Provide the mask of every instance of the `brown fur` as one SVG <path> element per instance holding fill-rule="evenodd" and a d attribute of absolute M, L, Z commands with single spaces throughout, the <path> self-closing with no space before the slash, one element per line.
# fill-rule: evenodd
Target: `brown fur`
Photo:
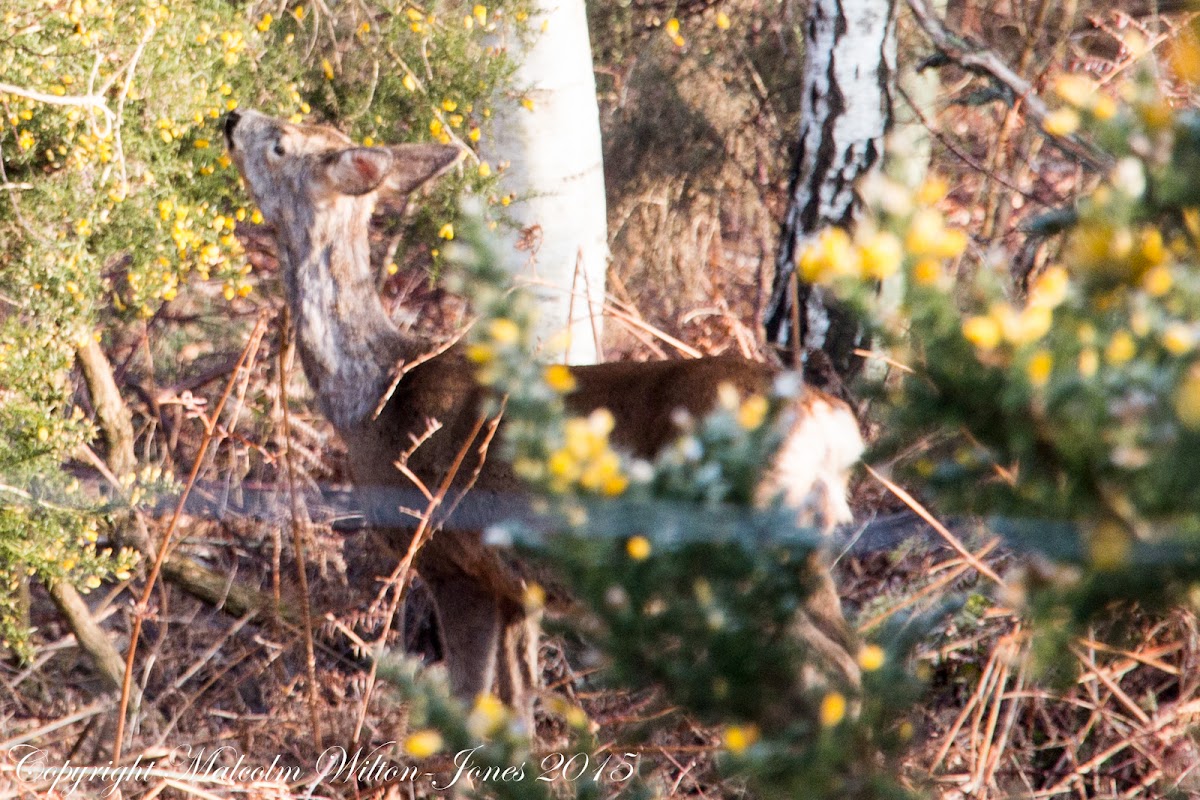
<path fill-rule="evenodd" d="M 225 132 L 230 152 L 266 220 L 274 226 L 302 361 L 319 403 L 348 446 L 353 480 L 361 490 L 410 485 L 394 462 L 435 419 L 443 426 L 411 454 L 406 466 L 429 488 L 439 485 L 474 426 L 487 391 L 476 382 L 473 369 L 458 346 L 407 371 L 378 417 L 372 413 L 389 387 L 397 364 L 412 363 L 435 348 L 432 343 L 398 330 L 382 309 L 368 261 L 367 226 L 379 190 L 408 192 L 440 173 L 459 157 L 455 149 L 434 144 L 362 149 L 331 128 L 292 125 L 250 111 L 229 117 Z M 537 680 L 536 647 L 539 620 L 525 610 L 522 572 L 482 540 L 478 530 L 445 529 L 433 536 L 421 551 L 417 566 L 436 603 L 452 689 L 465 699 L 490 690 L 527 715 Z M 605 364 L 572 369 L 578 387 L 567 399 L 570 410 L 580 415 L 604 406 L 615 416 L 614 444 L 642 457 L 651 457 L 677 435 L 671 414 L 680 407 L 699 418 L 715 405 L 718 387 L 728 382 L 743 396 L 767 391 L 775 374 L 765 365 L 735 358 L 717 357 L 685 361 Z M 764 492 L 784 491 L 807 518 L 826 527 L 847 520 L 846 474 L 863 447 L 851 412 L 840 400 L 809 390 L 796 402 L 793 431 L 768 475 Z M 821 655 L 829 675 L 855 683 L 854 639 L 843 619 L 829 572 L 814 558 L 817 589 L 795 627 Z M 483 501 L 525 491 L 507 464 L 496 458 L 466 465 L 458 476 L 460 485 L 479 467 L 472 494 Z M 408 548 L 413 530 L 395 528 L 395 511 L 374 491 L 366 512 L 396 551 Z"/>

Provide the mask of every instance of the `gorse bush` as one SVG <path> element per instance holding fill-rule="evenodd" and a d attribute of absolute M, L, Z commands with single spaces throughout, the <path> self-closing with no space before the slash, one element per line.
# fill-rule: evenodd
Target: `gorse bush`
<path fill-rule="evenodd" d="M 1082 137 L 1106 166 L 1103 179 L 1074 206 L 1033 220 L 1030 234 L 1045 237 L 1050 259 L 1016 288 L 1007 263 L 975 252 L 963 256 L 957 276 L 947 271 L 943 259 L 960 257 L 969 243 L 963 232 L 947 230 L 932 205 L 946 189 L 933 184 L 915 202 L 889 185 L 876 187 L 877 219 L 852 238 L 830 231 L 801 259 L 800 271 L 833 287 L 876 323 L 894 358 L 913 370 L 884 385 L 886 448 L 938 432 L 941 443 L 912 464 L 911 474 L 945 509 L 1000 516 L 993 525 L 1022 549 L 1035 549 L 1070 567 L 1045 574 L 1034 570 L 1025 584 L 1037 614 L 1054 623 L 1041 630 L 1056 640 L 1075 629 L 1063 621 L 1083 622 L 1120 597 L 1154 604 L 1181 599 L 1200 576 L 1200 497 L 1194 477 L 1200 462 L 1200 197 L 1196 191 L 1200 153 L 1200 119 L 1194 110 L 1175 111 L 1162 99 L 1147 72 L 1107 94 L 1082 76 L 1066 75 L 1053 86 L 1058 107 L 1045 121 L 1048 134 Z M 871 282 L 899 270 L 906 286 L 898 309 L 879 304 Z"/>
<path fill-rule="evenodd" d="M 919 683 L 905 669 L 913 646 L 932 619 L 899 622 L 856 655 L 865 676 L 863 687 L 843 685 L 796 631 L 796 615 L 812 589 L 810 560 L 823 543 L 820 531 L 799 526 L 796 511 L 780 499 L 758 497 L 761 478 L 783 438 L 798 382 L 786 375 L 777 381 L 771 396 L 739 397 L 731 387 L 721 390 L 719 407 L 703 420 L 683 420 L 684 434 L 651 462 L 634 458 L 611 448 L 612 417 L 602 409 L 584 418 L 566 415 L 561 395 L 575 388 L 569 369 L 532 360 L 534 310 L 532 298 L 506 289 L 510 278 L 494 264 L 480 223 L 467 216 L 449 277 L 480 316 L 468 335 L 468 357 L 476 363 L 480 379 L 502 396 L 505 427 L 503 454 L 539 492 L 541 516 L 534 522 L 512 522 L 487 532 L 494 542 L 515 542 L 530 556 L 543 560 L 567 585 L 586 611 L 575 620 L 604 664 L 606 679 L 631 688 L 653 682 L 674 703 L 721 733 L 724 771 L 732 779 L 749 781 L 757 797 L 904 797 L 897 779 L 899 757 L 915 731 L 906 716 Z M 500 747 L 509 729 L 464 743 L 462 717 L 478 713 L 441 700 L 436 706 L 448 730 L 440 744 L 450 755 L 484 740 L 498 757 L 512 758 L 513 749 Z M 554 708 L 576 730 L 576 752 L 588 753 L 587 727 L 577 708 Z M 432 690 L 404 680 L 405 693 L 421 708 L 429 707 Z M 599 780 L 559 781 L 575 796 L 594 796 Z M 544 589 L 531 584 L 525 601 L 535 608 L 544 602 Z M 418 725 L 430 724 L 434 716 L 417 714 Z"/>
<path fill-rule="evenodd" d="M 0 502 L 0 624 L 9 643 L 21 642 L 13 587 L 25 573 L 98 585 L 107 563 L 94 549 L 103 517 L 59 470 L 95 434 L 70 378 L 76 350 L 91 336 L 110 344 L 157 331 L 168 304 L 197 319 L 241 318 L 266 301 L 254 292 L 262 280 L 243 254 L 235 230 L 262 222 L 256 211 L 246 208 L 220 134 L 221 115 L 242 105 L 296 120 L 338 119 L 362 143 L 425 139 L 478 141 L 494 98 L 517 93 L 506 84 L 512 69 L 502 42 L 522 33 L 523 3 L 437 3 L 416 8 L 400 1 L 341 5 L 330 15 L 322 4 L 231 3 L 208 0 L 125 2 L 0 0 L 7 44 L 0 51 L 0 111 L 3 115 L 0 231 L 6 243 L 0 261 L 0 430 Z M 416 215 L 408 242 L 427 257 L 453 235 L 454 197 L 465 191 L 482 193 L 499 208 L 506 200 L 494 191 L 500 166 L 473 161 Z M 171 469 L 170 456 L 153 436 L 137 444 L 144 466 Z M 240 325 L 204 325 L 213 346 L 239 347 Z M 124 575 L 130 558 L 108 564 Z"/>
<path fill-rule="evenodd" d="M 1005 601 L 1024 601 L 1033 620 L 1031 649 L 1047 665 L 1069 667 L 1072 637 L 1123 600 L 1153 606 L 1193 598 L 1200 571 L 1200 518 L 1195 477 L 1200 451 L 1200 115 L 1170 108 L 1146 72 L 1106 91 L 1075 75 L 1054 82 L 1046 134 L 1075 137 L 1103 168 L 1099 181 L 1072 207 L 1036 219 L 1028 229 L 1049 256 L 1029 276 L 1013 276 L 1009 262 L 979 249 L 936 210 L 948 187 L 934 179 L 915 195 L 882 181 L 866 188 L 876 212 L 853 233 L 830 229 L 799 257 L 800 277 L 833 289 L 871 322 L 901 369 L 878 387 L 886 453 L 932 435 L 933 446 L 912 462 L 908 477 L 943 509 L 987 515 L 1018 549 L 1048 555 L 1011 577 Z M 496 289 L 485 252 L 465 262 L 482 289 L 466 287 L 481 318 L 470 349 L 484 380 L 505 393 L 512 463 L 546 496 L 553 535 L 508 530 L 555 566 L 587 609 L 579 624 L 600 652 L 610 679 L 636 685 L 652 679 L 669 701 L 722 731 L 721 770 L 761 797 L 902 795 L 896 767 L 915 730 L 909 717 L 921 686 L 908 668 L 913 641 L 943 620 L 949 606 L 884 631 L 858 655 L 865 676 L 861 693 L 834 687 L 806 691 L 795 679 L 808 656 L 785 622 L 806 591 L 798 569 L 817 544 L 776 508 L 752 508 L 742 487 L 754 486 L 754 465 L 768 461 L 777 406 L 770 398 L 731 398 L 653 464 L 624 458 L 608 448 L 609 421 L 603 413 L 567 420 L 555 395 L 571 388 L 569 374 L 529 363 L 528 302 Z M 1200 78 L 1200 53 L 1182 48 L 1173 59 L 1183 77 Z M 899 306 L 878 294 L 878 281 L 904 280 Z"/>
<path fill-rule="evenodd" d="M 1017 290 L 1007 264 L 979 257 L 965 232 L 949 228 L 935 208 L 947 189 L 936 179 L 915 196 L 882 182 L 869 189 L 878 213 L 853 234 L 831 229 L 800 257 L 802 278 L 831 287 L 875 322 L 894 359 L 910 368 L 882 386 L 887 448 L 937 431 L 941 442 L 913 464 L 911 476 L 946 508 L 985 514 L 1020 547 L 1046 552 L 1066 568 L 1029 571 L 1023 587 L 1035 622 L 1035 653 L 1061 660 L 1068 637 L 1118 599 L 1160 602 L 1180 599 L 1200 576 L 1193 471 L 1200 445 L 1200 327 L 1196 275 L 1200 222 L 1194 190 L 1200 129 L 1194 112 L 1170 110 L 1144 76 L 1111 98 L 1074 76 L 1054 87 L 1060 108 L 1045 122 L 1048 134 L 1083 136 L 1108 166 L 1103 181 L 1076 206 L 1035 223 L 1055 255 Z M 859 654 L 865 682 L 860 694 L 829 687 L 807 692 L 796 680 L 807 656 L 786 621 L 806 592 L 799 568 L 817 544 L 776 508 L 752 509 L 741 468 L 768 462 L 777 405 L 768 398 L 731 398 L 653 464 L 624 458 L 607 446 L 611 423 L 602 412 L 585 419 L 565 419 L 557 394 L 571 389 L 569 374 L 529 362 L 528 300 L 499 290 L 484 250 L 466 259 L 466 289 L 481 317 L 469 350 L 483 380 L 505 393 L 509 458 L 548 499 L 553 536 L 509 529 L 554 565 L 588 609 L 582 622 L 613 680 L 639 685 L 650 677 L 670 701 L 724 731 L 722 769 L 763 797 L 903 795 L 894 766 L 914 732 L 908 713 L 921 685 L 905 667 L 914 640 L 943 618 L 944 610 L 893 626 Z M 899 308 L 880 301 L 875 285 L 901 272 L 905 286 Z"/>

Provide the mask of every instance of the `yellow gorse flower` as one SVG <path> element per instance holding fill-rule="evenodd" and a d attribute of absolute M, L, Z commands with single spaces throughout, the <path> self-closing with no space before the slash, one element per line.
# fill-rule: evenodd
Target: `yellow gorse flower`
<path fill-rule="evenodd" d="M 945 272 L 940 261 L 932 258 L 921 258 L 913 267 L 912 276 L 915 283 L 921 286 L 934 286 L 941 282 L 945 276 Z"/>
<path fill-rule="evenodd" d="M 425 729 L 412 734 L 405 739 L 404 749 L 407 754 L 416 758 L 426 758 L 440 751 L 444 744 L 442 736 L 436 731 L 431 729 Z"/>
<path fill-rule="evenodd" d="M 559 393 L 565 393 L 573 391 L 576 386 L 576 381 L 569 367 L 561 364 L 555 364 L 547 367 L 543 373 L 543 377 L 547 385 L 555 391 Z"/>
<path fill-rule="evenodd" d="M 606 495 L 616 495 L 621 493 L 627 485 L 627 481 L 621 474 L 619 457 L 613 450 L 607 449 L 593 457 L 583 466 L 579 479 L 580 486 L 586 490 L 593 492 L 600 492 Z"/>
<path fill-rule="evenodd" d="M 1170 63 L 1175 73 L 1183 82 L 1194 85 L 1200 82 L 1200 41 L 1193 35 L 1182 37 L 1171 44 L 1170 51 Z"/>
<path fill-rule="evenodd" d="M 1132 254 L 1133 268 L 1136 275 L 1143 276 L 1149 269 L 1160 266 L 1167 262 L 1170 256 L 1165 244 L 1161 231 L 1155 227 L 1145 227 L 1138 235 L 1135 249 Z"/>
<path fill-rule="evenodd" d="M 488 693 L 481 693 L 476 699 L 467 721 L 468 729 L 475 735 L 480 737 L 485 736 L 499 729 L 507 722 L 508 716 L 507 708 L 495 695 Z"/>
<path fill-rule="evenodd" d="M 1114 224 L 1110 219 L 1097 217 L 1086 220 L 1073 231 L 1067 247 L 1068 257 L 1083 270 L 1109 280 L 1130 284 L 1141 284 L 1153 297 L 1165 294 L 1171 287 L 1173 280 L 1169 272 L 1160 270 L 1170 262 L 1171 253 L 1157 228 L 1148 227 L 1135 231 L 1126 226 Z"/>
<path fill-rule="evenodd" d="M 912 256 L 927 256 L 943 259 L 955 258 L 965 250 L 968 240 L 965 232 L 957 229 L 946 229 L 942 215 L 931 209 L 920 209 L 913 215 L 905 240 L 905 248 Z"/>
<path fill-rule="evenodd" d="M 1095 348 L 1088 348 L 1080 353 L 1078 364 L 1078 369 L 1081 377 L 1088 379 L 1094 376 L 1097 372 L 1099 368 L 1099 356 Z"/>
<path fill-rule="evenodd" d="M 1162 265 L 1150 268 L 1142 278 L 1141 284 L 1143 289 L 1152 297 L 1160 297 L 1168 293 L 1174 284 L 1174 277 L 1169 267 Z"/>
<path fill-rule="evenodd" d="M 880 231 L 872 234 L 860 247 L 861 267 L 862 277 L 875 280 L 883 280 L 896 273 L 902 264 L 904 255 L 903 247 L 898 237 L 888 231 Z"/>
<path fill-rule="evenodd" d="M 1191 366 L 1176 389 L 1173 403 L 1176 415 L 1182 425 L 1190 430 L 1200 430 L 1200 362 Z"/>
<path fill-rule="evenodd" d="M 1026 374 L 1031 384 L 1036 388 L 1040 388 L 1046 384 L 1051 376 L 1053 367 L 1053 356 L 1047 351 L 1042 349 L 1033 354 L 1026 367 Z"/>
<path fill-rule="evenodd" d="M 523 594 L 523 604 L 525 608 L 535 610 L 543 608 L 546 602 L 546 591 L 539 583 L 531 582 L 525 588 Z"/>
<path fill-rule="evenodd" d="M 996 348 L 1001 340 L 1001 329 L 999 324 L 989 316 L 972 316 L 965 321 L 962 328 L 963 336 L 977 348 L 984 351 L 990 351 Z"/>
<path fill-rule="evenodd" d="M 865 671 L 870 672 L 880 669 L 883 665 L 886 659 L 886 654 L 881 646 L 874 644 L 868 644 L 860 650 L 857 660 L 860 667 Z"/>
<path fill-rule="evenodd" d="M 1028 306 L 1035 307 L 1055 308 L 1065 300 L 1069 289 L 1070 281 L 1067 271 L 1062 266 L 1051 266 L 1044 270 L 1034 282 L 1029 291 Z"/>
<path fill-rule="evenodd" d="M 918 189 L 914 199 L 918 206 L 932 206 L 945 198 L 949 191 L 949 186 L 943 178 L 935 175 L 927 178 Z"/>
<path fill-rule="evenodd" d="M 1044 336 L 1052 326 L 1053 317 L 1050 309 L 1042 305 L 1030 306 L 1019 310 L 1003 303 L 998 303 L 991 309 L 989 316 L 998 323 L 1002 337 L 1006 341 L 1018 347 L 1036 341 Z"/>
<path fill-rule="evenodd" d="M 737 419 L 740 426 L 746 430 L 755 430 L 763 424 L 769 409 L 769 404 L 766 398 L 760 395 L 754 395 L 741 404 L 738 410 Z"/>
<path fill-rule="evenodd" d="M 861 256 L 845 229 L 832 227 L 821 232 L 816 241 L 804 250 L 799 259 L 798 270 L 801 278 L 808 283 L 828 283 L 838 277 L 860 274 Z"/>
<path fill-rule="evenodd" d="M 513 320 L 505 318 L 497 318 L 490 322 L 488 328 L 488 333 L 492 340 L 501 345 L 514 345 L 519 339 L 521 332 L 519 325 Z"/>
<path fill-rule="evenodd" d="M 1111 365 L 1119 365 L 1129 362 L 1136 354 L 1137 348 L 1136 343 L 1131 334 L 1124 330 L 1118 330 L 1113 334 L 1105 351 L 1105 358 Z"/>
<path fill-rule="evenodd" d="M 1164 331 L 1162 337 L 1163 347 L 1172 355 L 1179 356 L 1191 351 L 1195 347 L 1196 336 L 1194 330 L 1184 323 L 1175 322 L 1168 325 Z"/>
<path fill-rule="evenodd" d="M 1062 108 L 1054 111 L 1047 115 L 1042 123 L 1043 130 L 1050 135 L 1063 137 L 1069 136 L 1077 131 L 1081 121 L 1079 115 L 1075 110 L 1068 108 Z"/>
<path fill-rule="evenodd" d="M 664 31 L 671 40 L 677 47 L 681 47 L 685 45 L 685 40 L 680 33 L 680 21 L 676 18 L 671 18 L 664 24 Z"/>
<path fill-rule="evenodd" d="M 1111 97 L 1102 94 L 1096 96 L 1095 101 L 1090 110 L 1094 117 L 1099 120 L 1104 121 L 1112 119 L 1116 114 L 1118 110 L 1117 103 Z"/>
<path fill-rule="evenodd" d="M 723 730 L 722 739 L 723 747 L 735 754 L 741 754 L 758 739 L 758 729 L 753 726 L 732 725 Z"/>
<path fill-rule="evenodd" d="M 576 487 L 588 492 L 609 496 L 617 496 L 624 492 L 630 482 L 623 472 L 619 455 L 611 449 L 608 439 L 614 425 L 614 420 L 609 410 L 601 408 L 594 411 L 586 418 L 576 417 L 567 420 L 564 426 L 564 445 L 549 456 L 547 466 L 550 473 L 552 490 L 560 492 Z"/>
<path fill-rule="evenodd" d="M 1066 74 L 1058 77 L 1055 81 L 1053 87 L 1054 92 L 1064 101 L 1078 108 L 1090 108 L 1093 103 L 1099 88 L 1095 81 L 1083 75 L 1075 74 Z"/>
<path fill-rule="evenodd" d="M 583 729 L 587 727 L 589 720 L 585 711 L 577 705 L 571 705 L 564 713 L 564 718 L 571 727 L 578 729 Z"/>
<path fill-rule="evenodd" d="M 647 538 L 643 536 L 638 535 L 630 538 L 626 544 L 626 551 L 630 558 L 636 561 L 642 561 L 646 559 L 651 555 L 652 549 L 651 544 Z"/>
<path fill-rule="evenodd" d="M 826 694 L 822 700 L 819 709 L 819 722 L 824 727 L 832 727 L 837 725 L 844 719 L 847 708 L 847 702 L 845 696 L 839 692 L 834 691 Z"/>
<path fill-rule="evenodd" d="M 603 452 L 607 447 L 607 438 L 615 424 L 612 414 L 606 409 L 601 408 L 594 411 L 586 418 L 576 417 L 568 420 L 565 425 L 566 449 L 578 458 L 587 458 Z"/>

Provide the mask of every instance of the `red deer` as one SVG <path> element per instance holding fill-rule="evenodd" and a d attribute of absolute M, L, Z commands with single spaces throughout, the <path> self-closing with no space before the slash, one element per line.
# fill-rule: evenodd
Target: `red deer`
<path fill-rule="evenodd" d="M 440 174 L 460 158 L 458 149 L 431 143 L 362 148 L 332 127 L 291 124 L 251 111 L 230 113 L 224 125 L 228 149 L 265 220 L 273 227 L 303 367 L 321 410 L 347 444 L 355 487 L 376 498 L 388 487 L 411 487 L 411 481 L 395 464 L 434 419 L 442 426 L 407 457 L 406 468 L 429 487 L 440 484 L 491 391 L 478 383 L 463 348 L 455 345 L 404 373 L 380 414 L 375 410 L 392 385 L 398 364 L 413 364 L 437 349 L 437 343 L 399 328 L 384 310 L 369 261 L 368 226 L 380 191 L 408 193 Z M 421 548 L 416 567 L 434 598 L 452 691 L 466 700 L 490 691 L 527 716 L 538 679 L 536 652 L 539 619 L 525 610 L 526 586 L 518 568 L 482 540 L 480 530 L 440 530 Z M 620 362 L 571 368 L 576 387 L 565 399 L 570 412 L 582 415 L 606 407 L 615 421 L 613 445 L 647 458 L 671 441 L 677 431 L 671 419 L 680 408 L 699 419 L 717 404 L 718 388 L 728 383 L 744 397 L 768 392 L 776 373 L 766 365 L 729 356 L 676 361 Z M 863 451 L 854 414 L 843 401 L 807 388 L 796 401 L 794 425 L 767 475 L 768 488 L 783 491 L 807 521 L 827 528 L 851 518 L 846 498 L 848 473 Z M 845 622 L 829 571 L 815 559 L 816 587 L 798 618 L 798 631 L 835 673 L 856 683 L 855 640 Z M 526 491 L 508 464 L 494 457 L 482 464 L 471 493 L 485 498 Z M 397 528 L 395 509 L 368 508 L 368 517 L 396 549 L 407 548 L 414 531 Z"/>

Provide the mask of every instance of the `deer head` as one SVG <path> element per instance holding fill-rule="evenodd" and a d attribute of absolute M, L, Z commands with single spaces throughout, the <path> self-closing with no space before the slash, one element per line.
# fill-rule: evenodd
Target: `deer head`
<path fill-rule="evenodd" d="M 278 230 L 281 242 L 304 238 L 316 219 L 347 223 L 368 219 L 381 190 L 407 194 L 446 170 L 459 159 L 462 151 L 457 147 L 429 143 L 373 147 L 357 146 L 346 136 L 330 127 L 290 124 L 253 111 L 232 112 L 225 118 L 224 129 L 228 149 L 265 220 Z"/>
<path fill-rule="evenodd" d="M 411 357 L 412 344 L 398 331 L 382 307 L 370 266 L 368 231 L 373 210 L 382 191 L 405 195 L 445 171 L 461 156 L 458 148 L 436 144 L 409 144 L 384 147 L 361 147 L 331 127 L 292 124 L 251 111 L 229 113 L 223 124 L 228 150 L 265 220 L 273 229 L 287 295 L 296 324 L 301 359 L 322 409 L 340 431 L 360 423 L 377 402 L 399 360 Z"/>

